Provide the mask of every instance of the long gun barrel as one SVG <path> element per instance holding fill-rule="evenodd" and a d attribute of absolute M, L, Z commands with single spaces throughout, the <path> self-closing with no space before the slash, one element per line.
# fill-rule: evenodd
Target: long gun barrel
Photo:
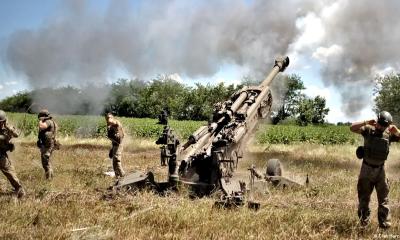
<path fill-rule="evenodd" d="M 283 72 L 289 64 L 289 59 L 288 57 L 284 58 L 280 57 L 275 60 L 275 65 L 270 73 L 260 85 L 259 88 L 263 90 L 262 91 L 257 98 L 257 100 L 255 104 L 248 110 L 248 115 L 252 114 L 257 107 L 265 97 L 268 93 L 268 88 L 272 81 L 276 76 L 279 72 Z"/>
<path fill-rule="evenodd" d="M 213 120 L 208 126 L 203 126 L 198 129 L 181 148 L 178 157 L 179 161 L 190 168 L 181 168 L 180 177 L 186 180 L 189 179 L 193 180 L 193 176 L 197 174 L 200 180 L 205 179 L 208 183 L 216 181 L 200 175 L 208 174 L 216 169 L 211 169 L 206 173 L 201 173 L 202 166 L 195 169 L 190 169 L 191 163 L 195 161 L 198 162 L 202 159 L 209 157 L 213 158 L 214 166 L 224 162 L 233 161 L 231 156 L 240 152 L 241 144 L 245 138 L 258 124 L 258 120 L 267 116 L 270 111 L 272 103 L 272 97 L 269 87 L 272 81 L 279 72 L 283 72 L 289 64 L 289 57 L 278 57 L 275 61 L 275 65 L 267 76 L 259 86 L 245 86 L 238 92 L 232 95 L 231 98 L 223 103 L 219 103 L 214 111 Z M 193 164 L 198 166 L 202 165 L 201 163 Z M 176 172 L 174 179 L 178 173 Z M 220 175 L 216 173 L 213 175 Z"/>
<path fill-rule="evenodd" d="M 264 90 L 262 95 L 259 96 L 258 99 L 262 99 L 267 93 L 267 87 L 268 87 L 279 72 L 283 72 L 289 64 L 289 58 L 278 57 L 275 61 L 275 64 L 272 70 L 259 86 L 259 88 Z M 240 95 L 237 100 L 233 103 L 232 108 L 231 106 L 232 111 L 236 112 L 244 101 L 247 99 L 247 87 L 245 87 Z"/>

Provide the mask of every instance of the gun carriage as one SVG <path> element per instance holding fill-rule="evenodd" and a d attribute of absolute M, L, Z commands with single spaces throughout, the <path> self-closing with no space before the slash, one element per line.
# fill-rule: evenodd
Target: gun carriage
<path fill-rule="evenodd" d="M 272 96 L 269 86 L 278 73 L 284 71 L 289 64 L 289 57 L 278 57 L 272 70 L 259 86 L 246 86 L 234 94 L 225 102 L 215 104 L 211 122 L 206 126 L 201 127 L 191 135 L 185 143 L 181 145 L 171 130 L 169 126 L 165 126 L 162 134 L 156 143 L 161 145 L 161 164 L 168 164 L 168 182 L 155 182 L 153 173 L 133 173 L 119 180 L 116 185 L 116 189 L 149 186 L 159 191 L 174 188 L 182 184 L 190 186 L 199 195 L 208 194 L 219 188 L 224 192 L 221 203 L 226 204 L 242 205 L 247 186 L 253 186 L 255 178 L 271 182 L 275 184 L 292 185 L 298 184 L 281 176 L 281 167 L 278 159 L 270 159 L 267 164 L 266 175 L 264 179 L 253 166 L 249 168 L 252 180 L 247 185 L 245 180 L 235 176 L 240 159 L 243 158 L 243 152 L 249 137 L 260 121 L 268 116 L 271 110 L 272 102 Z"/>

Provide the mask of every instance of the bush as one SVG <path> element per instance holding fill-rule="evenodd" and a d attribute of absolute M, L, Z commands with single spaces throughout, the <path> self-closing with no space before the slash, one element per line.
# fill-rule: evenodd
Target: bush
<path fill-rule="evenodd" d="M 289 125 L 264 125 L 257 135 L 257 137 L 260 143 L 282 144 L 288 144 L 302 142 L 322 144 L 355 144 L 360 137 L 356 134 L 355 134 L 350 131 L 348 126 L 335 126 L 331 125 L 327 126 L 307 126 L 305 127 Z"/>

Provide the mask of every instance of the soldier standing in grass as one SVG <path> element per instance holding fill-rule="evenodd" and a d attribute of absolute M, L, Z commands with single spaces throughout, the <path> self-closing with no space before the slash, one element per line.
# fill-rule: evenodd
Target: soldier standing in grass
<path fill-rule="evenodd" d="M 45 171 L 45 177 L 49 180 L 53 178 L 53 170 L 51 166 L 50 159 L 53 151 L 58 149 L 59 145 L 56 139 L 57 127 L 56 121 L 55 122 L 47 109 L 43 109 L 39 112 L 38 117 L 39 121 L 38 125 L 39 129 L 37 145 L 40 150 L 41 154 L 41 160 L 43 168 Z"/>
<path fill-rule="evenodd" d="M 116 177 L 119 178 L 119 177 L 123 177 L 125 173 L 124 172 L 121 165 L 121 160 L 123 147 L 122 146 L 122 141 L 124 137 L 124 132 L 122 128 L 122 124 L 116 119 L 114 117 L 111 113 L 107 113 L 105 116 L 106 121 L 107 125 L 107 137 L 111 140 L 112 144 L 112 148 L 110 149 L 109 156 L 112 159 L 114 172 Z"/>
<path fill-rule="evenodd" d="M 400 137 L 400 130 L 394 125 L 392 125 L 392 117 L 390 113 L 385 111 L 383 111 L 378 114 L 377 122 L 375 119 L 359 122 L 354 122 L 349 129 L 353 132 L 361 134 L 364 138 L 363 155 L 358 157 L 363 158 L 363 160 L 357 186 L 359 202 L 358 215 L 362 226 L 366 226 L 370 221 L 370 209 L 369 207 L 370 197 L 374 188 L 376 189 L 378 202 L 378 215 L 379 227 L 386 229 L 391 226 L 390 217 L 390 211 L 388 205 L 389 200 L 388 195 L 389 191 L 389 187 L 385 172 L 385 162 L 388 156 L 390 143 L 394 141 L 399 141 Z"/>
<path fill-rule="evenodd" d="M 0 109 L 0 169 L 10 182 L 13 187 L 14 187 L 14 191 L 18 198 L 24 197 L 25 192 L 17 176 L 14 168 L 9 158 L 7 153 L 8 151 L 12 152 L 14 149 L 14 144 L 10 142 L 11 139 L 18 137 L 18 135 L 13 127 L 7 123 L 6 113 Z"/>

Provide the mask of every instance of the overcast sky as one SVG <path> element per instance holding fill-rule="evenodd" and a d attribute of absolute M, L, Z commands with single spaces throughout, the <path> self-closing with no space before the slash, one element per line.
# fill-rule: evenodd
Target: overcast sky
<path fill-rule="evenodd" d="M 120 78 L 133 78 L 150 79 L 159 74 L 170 74 L 185 84 L 204 83 L 239 83 L 244 74 L 261 79 L 270 69 L 276 55 L 287 54 L 292 61 L 286 72 L 298 74 L 305 83 L 306 94 L 312 97 L 319 95 L 325 96 L 329 109 L 328 122 L 349 121 L 372 117 L 374 77 L 399 70 L 400 34 L 398 13 L 400 2 L 395 0 L 377 1 L 370 0 L 362 1 L 335 0 L 313 1 L 287 0 L 280 1 L 240 0 L 189 1 L 185 0 L 166 1 L 114 0 L 43 0 L 39 1 L 19 0 L 0 2 L 0 99 L 23 90 L 51 86 L 94 84 L 114 81 Z"/>

